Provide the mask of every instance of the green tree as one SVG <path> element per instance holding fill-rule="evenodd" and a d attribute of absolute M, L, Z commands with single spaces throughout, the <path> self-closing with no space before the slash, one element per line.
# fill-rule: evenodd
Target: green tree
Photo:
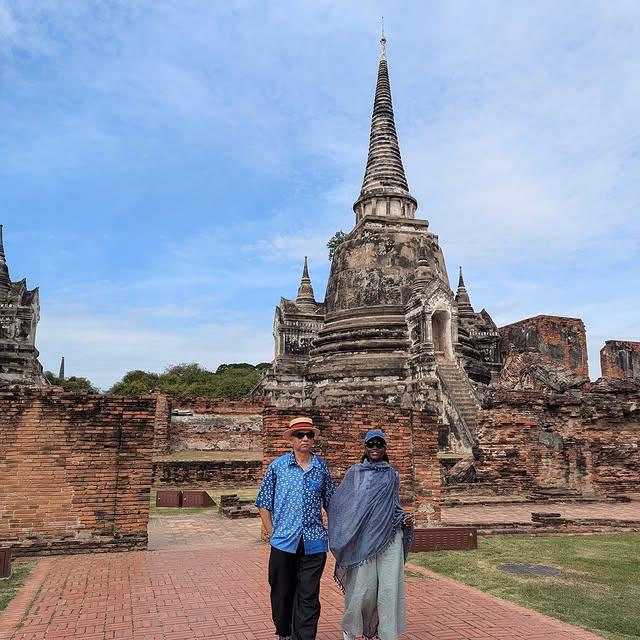
<path fill-rule="evenodd" d="M 69 391 L 81 391 L 98 392 L 98 390 L 87 378 L 72 376 L 62 379 L 57 377 L 56 375 L 49 371 L 45 371 L 44 375 L 46 380 L 53 386 L 57 386 Z"/>
<path fill-rule="evenodd" d="M 271 363 L 262 363 L 255 365 L 241 363 L 221 364 L 215 372 L 206 370 L 196 363 L 183 363 L 168 367 L 160 374 L 141 371 L 130 371 L 107 392 L 111 394 L 135 396 L 146 394 L 155 389 L 159 390 L 173 397 L 203 396 L 226 397 L 238 397 L 246 395 L 255 385 L 264 371 L 269 367 Z"/>
<path fill-rule="evenodd" d="M 348 234 L 339 229 L 334 235 L 328 242 L 327 245 L 329 252 L 328 257 L 330 261 L 332 260 L 336 250 L 338 246 L 344 242 L 347 238 Z"/>

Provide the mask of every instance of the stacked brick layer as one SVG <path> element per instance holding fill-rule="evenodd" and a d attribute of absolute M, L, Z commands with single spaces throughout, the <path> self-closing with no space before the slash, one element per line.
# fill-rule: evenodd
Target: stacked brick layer
<path fill-rule="evenodd" d="M 153 463 L 153 479 L 154 485 L 187 485 L 220 488 L 236 488 L 254 486 L 261 481 L 262 462 L 258 460 L 217 460 L 215 461 L 157 461 Z"/>
<path fill-rule="evenodd" d="M 321 436 L 318 440 L 314 450 L 328 462 L 334 480 L 339 482 L 349 467 L 360 460 L 364 451 L 363 438 L 368 430 L 378 428 L 384 431 L 388 439 L 388 453 L 391 465 L 397 469 L 400 475 L 401 501 L 406 508 L 415 510 L 417 519 L 423 521 L 440 520 L 440 467 L 437 459 L 438 443 L 437 416 L 427 411 L 418 411 L 380 405 L 350 405 L 336 408 L 317 408 L 305 412 L 321 430 Z M 290 449 L 290 443 L 281 436 L 290 419 L 300 414 L 299 410 L 267 407 L 263 416 L 264 465 Z"/>
<path fill-rule="evenodd" d="M 0 542 L 10 542 L 17 554 L 130 549 L 146 548 L 156 398 L 126 398 L 77 393 L 66 393 L 59 389 L 36 390 L 13 389 L 0 392 Z"/>
<path fill-rule="evenodd" d="M 495 390 L 487 400 L 486 408 L 480 413 L 477 433 L 482 454 L 478 480 L 493 491 L 508 493 L 524 491 L 561 490 L 585 494 L 609 494 L 640 491 L 640 384 L 627 384 L 614 389 L 602 379 L 578 391 L 574 390 L 565 393 L 547 394 L 535 391 L 515 391 Z"/>

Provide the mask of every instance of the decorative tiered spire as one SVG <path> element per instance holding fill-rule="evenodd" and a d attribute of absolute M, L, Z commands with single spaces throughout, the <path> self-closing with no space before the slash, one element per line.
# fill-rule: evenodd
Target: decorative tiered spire
<path fill-rule="evenodd" d="M 462 265 L 459 268 L 459 279 L 457 291 L 455 298 L 458 308 L 458 313 L 461 315 L 473 314 L 474 312 L 468 293 L 465 287 L 462 270 Z"/>
<path fill-rule="evenodd" d="M 302 276 L 296 299 L 296 304 L 300 306 L 307 306 L 311 305 L 315 306 L 316 302 L 314 297 L 314 293 L 308 271 L 307 257 L 305 256 Z"/>
<path fill-rule="evenodd" d="M 61 380 L 65 380 L 65 361 L 64 356 L 62 356 L 60 365 L 58 378 Z"/>
<path fill-rule="evenodd" d="M 3 227 L 0 223 L 0 291 L 8 291 L 10 287 L 11 283 L 8 268 L 4 251 L 3 240 Z"/>
<path fill-rule="evenodd" d="M 378 215 L 411 218 L 415 218 L 417 203 L 410 193 L 401 157 L 395 125 L 386 54 L 386 39 L 383 32 L 381 40 L 381 50 L 371 126 L 370 140 L 367 163 L 362 188 L 354 207 L 358 222 L 364 215 Z"/>

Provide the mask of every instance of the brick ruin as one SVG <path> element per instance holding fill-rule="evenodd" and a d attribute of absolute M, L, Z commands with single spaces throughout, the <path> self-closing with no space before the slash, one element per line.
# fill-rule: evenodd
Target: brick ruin
<path fill-rule="evenodd" d="M 97 394 L 68 393 L 56 388 L 42 389 L 16 388 L 0 391 L 0 437 L 0 540 L 11 544 L 16 554 L 48 553 L 142 549 L 146 548 L 156 399 L 111 397 Z"/>
<path fill-rule="evenodd" d="M 215 398 L 201 397 L 186 399 L 174 400 L 172 405 L 169 447 L 172 452 L 188 450 L 217 451 L 233 450 L 262 451 L 262 411 L 266 403 L 263 399 L 231 398 Z"/>
<path fill-rule="evenodd" d="M 605 377 L 629 379 L 630 380 L 640 380 L 640 342 L 613 340 L 608 340 L 600 352 L 602 375 Z"/>

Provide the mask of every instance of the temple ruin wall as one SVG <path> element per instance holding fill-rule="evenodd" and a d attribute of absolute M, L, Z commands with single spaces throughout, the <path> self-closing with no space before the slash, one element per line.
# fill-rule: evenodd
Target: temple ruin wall
<path fill-rule="evenodd" d="M 145 549 L 146 545 L 156 400 L 152 397 L 128 398 L 81 393 L 68 393 L 56 388 L 38 390 L 23 388 L 0 391 L 0 542 L 12 544 L 15 554 Z"/>

